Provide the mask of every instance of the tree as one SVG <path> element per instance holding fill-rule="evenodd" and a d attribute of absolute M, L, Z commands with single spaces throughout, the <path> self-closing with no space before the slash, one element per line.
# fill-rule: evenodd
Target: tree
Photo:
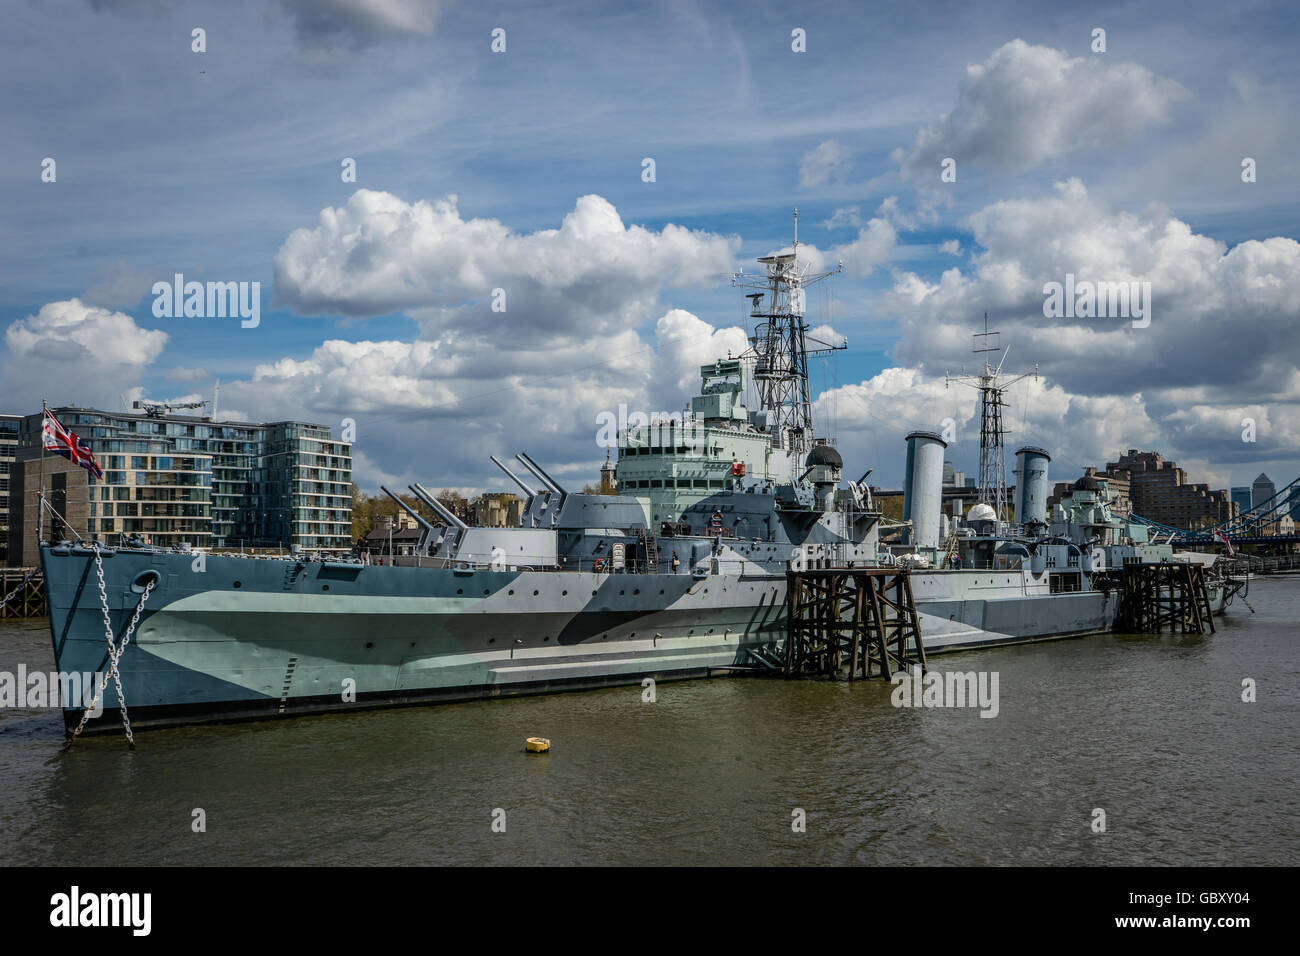
<path fill-rule="evenodd" d="M 372 499 L 362 491 L 357 484 L 353 482 L 351 489 L 352 522 L 351 533 L 354 542 L 367 536 L 373 527 L 373 520 Z"/>
<path fill-rule="evenodd" d="M 875 495 L 874 500 L 877 507 L 881 510 L 883 518 L 896 521 L 901 521 L 903 517 L 903 495 Z"/>

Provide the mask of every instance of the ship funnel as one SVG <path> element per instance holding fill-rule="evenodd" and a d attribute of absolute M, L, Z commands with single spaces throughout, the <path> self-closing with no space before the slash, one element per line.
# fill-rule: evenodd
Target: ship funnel
<path fill-rule="evenodd" d="M 1049 494 L 1048 467 L 1050 456 L 1045 449 L 1026 445 L 1016 452 L 1017 464 L 1016 471 L 1017 483 L 1014 501 L 1016 519 L 1021 525 L 1046 524 L 1047 500 Z"/>
<path fill-rule="evenodd" d="M 907 451 L 904 492 L 903 519 L 912 523 L 908 542 L 918 548 L 938 548 L 939 543 L 944 451 L 948 445 L 936 432 L 916 431 L 906 436 Z"/>

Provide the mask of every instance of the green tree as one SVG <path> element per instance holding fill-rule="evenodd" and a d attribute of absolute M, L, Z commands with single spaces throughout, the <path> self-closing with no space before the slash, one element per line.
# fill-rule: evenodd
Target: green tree
<path fill-rule="evenodd" d="M 351 532 L 353 541 L 357 541 L 366 536 L 373 526 L 372 501 L 359 487 L 356 483 L 352 483 L 351 490 L 352 524 Z"/>

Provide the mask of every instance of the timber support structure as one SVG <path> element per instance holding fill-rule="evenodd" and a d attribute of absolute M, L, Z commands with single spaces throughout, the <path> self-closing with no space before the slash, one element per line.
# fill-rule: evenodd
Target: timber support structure
<path fill-rule="evenodd" d="M 895 671 L 917 666 L 925 668 L 925 654 L 908 570 L 895 568 L 821 567 L 787 571 L 787 637 L 782 672 L 787 677 L 817 675 L 838 678 L 846 674 L 849 681 L 877 676 L 890 681 Z"/>
<path fill-rule="evenodd" d="M 1199 634 L 1216 631 L 1208 594 L 1204 569 L 1199 564 L 1164 562 L 1125 565 L 1122 570 L 1122 601 L 1115 629 L 1127 633 L 1159 633 L 1165 630 Z"/>
<path fill-rule="evenodd" d="M 48 607 L 43 577 L 39 568 L 0 568 L 0 619 L 32 618 L 48 616 Z"/>

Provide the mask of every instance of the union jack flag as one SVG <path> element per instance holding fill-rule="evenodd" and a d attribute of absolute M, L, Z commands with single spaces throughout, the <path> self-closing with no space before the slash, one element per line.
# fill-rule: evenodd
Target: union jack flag
<path fill-rule="evenodd" d="M 47 409 L 45 413 L 43 427 L 43 450 L 61 455 L 84 468 L 97 479 L 103 480 L 103 473 L 87 444 L 74 433 L 65 429 Z"/>

